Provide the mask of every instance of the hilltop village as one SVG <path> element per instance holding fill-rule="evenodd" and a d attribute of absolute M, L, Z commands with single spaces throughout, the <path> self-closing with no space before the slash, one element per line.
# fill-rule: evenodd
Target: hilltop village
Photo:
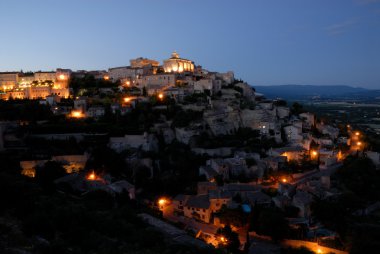
<path fill-rule="evenodd" d="M 174 52 L 163 64 L 155 60 L 143 58 L 132 59 L 129 66 L 92 71 L 61 69 L 50 72 L 12 72 L 0 73 L 0 151 L 4 169 L 0 186 L 3 200 L 10 200 L 7 195 L 17 195 L 5 191 L 14 177 L 19 177 L 29 185 L 21 184 L 30 193 L 41 189 L 45 201 L 35 202 L 33 195 L 16 197 L 34 201 L 24 207 L 21 214 L 7 211 L 7 205 L 0 210 L 0 225 L 11 228 L 6 235 L 18 234 L 24 244 L 0 237 L 0 250 L 21 249 L 26 253 L 45 253 L 41 250 L 54 250 L 62 241 L 78 254 L 80 244 L 68 235 L 70 231 L 48 212 L 38 215 L 37 225 L 31 225 L 29 220 L 46 200 L 45 196 L 57 195 L 54 200 L 86 200 L 86 212 L 119 211 L 126 203 L 135 214 L 133 218 L 145 223 L 135 227 L 151 227 L 165 239 L 198 249 L 219 248 L 223 251 L 254 253 L 302 253 L 290 251 L 302 247 L 303 253 L 343 253 L 363 247 L 359 232 L 366 227 L 359 225 L 352 226 L 353 220 L 370 224 L 380 217 L 379 183 L 380 151 L 371 151 L 362 129 L 347 122 L 337 122 L 332 119 L 320 119 L 297 103 L 290 105 L 284 100 L 268 100 L 249 84 L 235 77 L 232 70 L 224 73 L 209 71 Z M 112 246 L 113 239 L 129 250 L 130 246 L 125 235 L 100 232 L 98 227 L 92 231 L 108 237 L 102 238 L 94 233 L 94 244 L 87 247 L 94 254 L 102 241 Z M 146 245 L 142 236 L 136 244 Z M 115 218 L 124 221 L 121 211 Z M 108 230 L 121 230 L 116 224 Z M 59 201 L 56 209 L 64 209 Z M 70 214 L 67 208 L 62 214 Z M 149 246 L 155 246 L 152 239 Z M 9 215 L 13 220 L 5 220 Z"/>

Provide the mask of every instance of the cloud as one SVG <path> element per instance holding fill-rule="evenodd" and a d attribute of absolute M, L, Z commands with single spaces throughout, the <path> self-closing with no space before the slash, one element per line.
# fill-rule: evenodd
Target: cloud
<path fill-rule="evenodd" d="M 350 20 L 346 20 L 346 21 L 330 25 L 324 29 L 328 32 L 328 34 L 333 36 L 342 34 L 346 32 L 358 22 L 358 20 L 356 19 L 352 19 Z"/>

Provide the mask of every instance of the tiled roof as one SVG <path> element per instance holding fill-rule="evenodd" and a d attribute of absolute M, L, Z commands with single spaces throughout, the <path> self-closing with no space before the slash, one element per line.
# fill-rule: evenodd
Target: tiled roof
<path fill-rule="evenodd" d="M 186 204 L 188 206 L 198 208 L 208 209 L 210 206 L 209 198 L 208 195 L 200 195 L 196 196 L 191 196 L 188 200 Z"/>

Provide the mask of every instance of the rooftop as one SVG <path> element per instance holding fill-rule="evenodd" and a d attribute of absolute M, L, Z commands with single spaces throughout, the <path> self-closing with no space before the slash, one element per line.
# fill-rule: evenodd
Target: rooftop
<path fill-rule="evenodd" d="M 207 209 L 210 207 L 210 204 L 208 195 L 200 195 L 196 196 L 191 196 L 188 200 L 188 201 L 186 205 L 191 207 Z"/>

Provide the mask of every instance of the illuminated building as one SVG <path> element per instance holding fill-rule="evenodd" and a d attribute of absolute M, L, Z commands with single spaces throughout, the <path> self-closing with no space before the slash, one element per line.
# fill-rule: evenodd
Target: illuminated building
<path fill-rule="evenodd" d="M 158 62 L 156 61 L 142 58 L 139 58 L 130 60 L 131 62 L 131 66 L 127 66 L 119 67 L 109 68 L 108 72 L 109 76 L 109 79 L 114 82 L 120 80 L 128 80 L 132 81 L 139 78 L 139 77 L 149 75 L 156 74 L 156 73 L 158 66 Z"/>
<path fill-rule="evenodd" d="M 115 81 L 128 78 L 133 79 L 138 75 L 137 70 L 129 67 L 127 66 L 123 67 L 119 67 L 111 68 L 108 70 L 109 78 L 111 81 L 115 82 Z"/>
<path fill-rule="evenodd" d="M 34 75 L 33 73 L 30 73 L 26 74 L 20 74 L 19 77 L 18 86 L 19 88 L 26 87 L 30 86 L 34 80 Z"/>
<path fill-rule="evenodd" d="M 52 81 L 56 79 L 56 72 L 46 72 L 38 71 L 40 72 L 35 72 L 34 75 L 34 81 L 37 81 L 42 82 L 47 80 L 51 80 Z"/>
<path fill-rule="evenodd" d="M 5 92 L 9 90 L 12 90 L 17 85 L 19 78 L 19 74 L 16 72 L 1 72 L 0 75 L 0 90 Z"/>
<path fill-rule="evenodd" d="M 148 75 L 136 80 L 137 81 L 137 85 L 141 90 L 144 86 L 146 88 L 148 95 L 151 95 L 159 93 L 168 88 L 171 87 L 175 86 L 175 85 L 177 81 L 177 74 L 162 73 L 160 74 L 152 75 Z"/>
<path fill-rule="evenodd" d="M 25 74 L 23 73 L 0 73 L 0 85 L 3 91 L 6 92 L 1 99 L 44 99 L 51 95 L 56 95 L 60 97 L 67 98 L 69 97 L 69 90 L 68 86 L 69 80 L 71 76 L 71 70 L 63 69 L 57 69 L 57 72 L 35 72 L 34 74 L 30 73 Z"/>
<path fill-rule="evenodd" d="M 194 63 L 190 60 L 184 59 L 179 57 L 179 55 L 177 52 L 173 52 L 170 59 L 164 60 L 164 66 L 163 64 L 164 70 L 164 71 L 169 73 L 176 72 L 174 73 L 190 72 L 194 72 Z"/>
<path fill-rule="evenodd" d="M 157 67 L 159 66 L 159 62 L 157 61 L 145 58 L 139 57 L 140 58 L 132 59 L 130 60 L 130 64 L 131 68 L 136 68 L 153 67 Z"/>

